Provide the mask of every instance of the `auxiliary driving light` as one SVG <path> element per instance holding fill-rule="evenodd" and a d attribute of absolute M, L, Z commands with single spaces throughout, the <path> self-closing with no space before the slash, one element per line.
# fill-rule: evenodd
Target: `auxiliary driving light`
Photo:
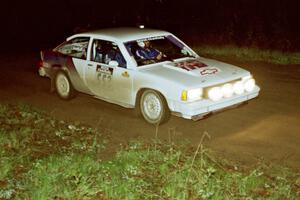
<path fill-rule="evenodd" d="M 222 93 L 225 98 L 231 97 L 233 94 L 233 87 L 231 83 L 226 83 L 228 84 L 224 84 L 221 88 Z"/>
<path fill-rule="evenodd" d="M 238 81 L 233 84 L 233 89 L 234 93 L 238 94 L 242 94 L 244 91 L 244 86 L 242 82 L 240 81 Z"/>
<path fill-rule="evenodd" d="M 252 78 L 248 80 L 244 83 L 244 87 L 247 92 L 251 92 L 255 87 L 255 80 Z"/>
<path fill-rule="evenodd" d="M 211 88 L 208 92 L 208 96 L 211 100 L 216 101 L 220 100 L 221 99 L 223 95 L 222 91 L 220 87 L 215 87 Z"/>

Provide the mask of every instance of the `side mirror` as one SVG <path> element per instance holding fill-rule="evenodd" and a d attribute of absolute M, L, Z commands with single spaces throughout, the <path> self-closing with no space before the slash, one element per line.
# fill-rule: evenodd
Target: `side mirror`
<path fill-rule="evenodd" d="M 113 60 L 112 60 L 110 61 L 109 61 L 108 65 L 117 67 L 119 64 L 117 61 Z"/>
<path fill-rule="evenodd" d="M 181 53 L 185 55 L 189 55 L 190 54 L 187 48 L 185 46 L 181 51 Z"/>

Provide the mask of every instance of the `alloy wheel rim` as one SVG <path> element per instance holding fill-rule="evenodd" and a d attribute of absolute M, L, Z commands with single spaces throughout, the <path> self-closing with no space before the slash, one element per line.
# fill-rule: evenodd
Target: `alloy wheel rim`
<path fill-rule="evenodd" d="M 156 120 L 160 117 L 162 108 L 161 103 L 159 99 L 155 94 L 151 93 L 148 93 L 144 98 L 143 105 L 145 113 L 151 120 Z"/>
<path fill-rule="evenodd" d="M 57 78 L 57 89 L 59 93 L 63 96 L 67 96 L 69 93 L 70 87 L 69 82 L 66 76 L 59 74 Z"/>

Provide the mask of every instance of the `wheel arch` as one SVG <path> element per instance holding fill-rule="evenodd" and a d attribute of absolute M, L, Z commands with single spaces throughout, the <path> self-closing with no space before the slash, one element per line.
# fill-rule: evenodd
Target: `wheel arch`
<path fill-rule="evenodd" d="M 139 99 L 144 91 L 149 90 L 153 90 L 161 94 L 162 96 L 165 100 L 169 109 L 170 109 L 170 107 L 168 99 L 166 98 L 167 94 L 166 92 L 160 89 L 151 87 L 143 87 L 139 88 L 135 94 L 134 101 L 134 106 L 135 106 L 139 105 L 137 104 Z"/>
<path fill-rule="evenodd" d="M 69 75 L 66 70 L 64 70 L 60 68 L 61 69 L 56 70 L 56 71 L 55 75 L 51 81 L 51 87 L 54 87 L 54 91 L 56 91 L 56 92 L 61 98 L 65 100 L 69 100 L 75 97 L 77 93 L 76 94 L 76 90 L 75 90 Z M 68 83 L 69 88 L 68 92 L 64 94 L 60 92 L 57 88 L 57 78 L 58 74 L 62 74 L 66 79 Z"/>
<path fill-rule="evenodd" d="M 52 71 L 51 69 L 50 81 L 51 79 L 51 92 L 54 92 L 55 90 L 55 79 L 58 72 L 61 71 L 65 73 L 66 73 L 66 74 L 68 77 L 72 85 L 73 85 L 73 83 L 70 77 L 70 75 L 67 69 L 67 67 L 63 67 L 62 65 L 57 64 L 53 64 L 51 67 Z"/>
<path fill-rule="evenodd" d="M 135 109 L 136 115 L 144 118 L 148 123 L 153 124 L 162 124 L 168 121 L 170 117 L 171 113 L 171 111 L 169 107 L 168 101 L 165 95 L 159 90 L 152 88 L 147 87 L 143 87 L 138 90 L 136 94 L 136 100 Z M 141 103 L 143 100 L 143 92 L 148 90 L 148 91 L 153 94 L 155 92 L 158 99 L 159 97 L 161 104 L 162 107 L 160 111 L 159 118 L 154 119 L 149 116 L 149 113 L 145 112 L 145 108 Z"/>
<path fill-rule="evenodd" d="M 70 79 L 70 75 L 68 69 L 67 71 L 67 67 L 65 67 L 59 64 L 54 64 L 52 65 L 51 66 L 52 72 L 51 74 L 51 78 L 55 78 L 56 75 L 58 71 L 64 71 L 69 77 Z"/>

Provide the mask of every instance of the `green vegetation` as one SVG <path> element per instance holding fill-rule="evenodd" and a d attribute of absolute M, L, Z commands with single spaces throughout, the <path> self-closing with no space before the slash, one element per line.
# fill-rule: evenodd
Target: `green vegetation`
<path fill-rule="evenodd" d="M 55 120 L 44 113 L 26 106 L 0 105 L 0 116 L 0 199 L 134 199 L 266 199 L 300 199 L 300 175 L 284 167 L 269 166 L 262 163 L 257 167 L 251 169 L 240 166 L 236 166 L 212 157 L 206 148 L 200 143 L 196 149 L 186 144 L 177 144 L 155 140 L 149 144 L 144 142 L 137 141 L 121 146 L 119 150 L 108 159 L 107 150 L 113 141 L 109 141 L 101 134 L 101 130 L 97 130 L 86 127 L 78 123 L 72 124 L 62 121 Z"/>
<path fill-rule="evenodd" d="M 235 57 L 241 60 L 245 60 L 269 62 L 269 63 L 280 64 L 300 64 L 300 52 L 285 52 L 273 50 L 265 50 L 257 48 L 251 47 L 245 47 L 227 46 L 223 46 L 219 47 L 215 46 L 196 46 L 192 48 L 201 55 L 206 56 L 222 56 Z"/>

